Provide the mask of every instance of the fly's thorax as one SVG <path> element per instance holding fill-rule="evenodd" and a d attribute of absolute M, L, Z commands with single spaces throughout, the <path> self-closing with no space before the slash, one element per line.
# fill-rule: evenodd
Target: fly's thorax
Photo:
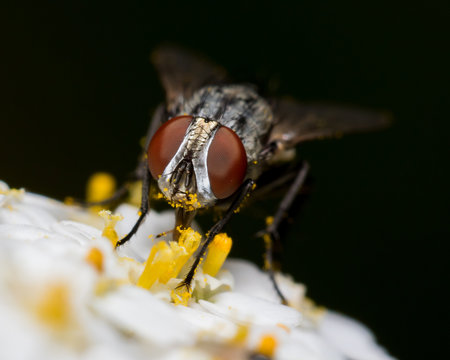
<path fill-rule="evenodd" d="M 221 124 L 233 130 L 241 140 L 246 152 L 248 166 L 247 171 L 247 177 L 256 178 L 260 175 L 261 167 L 258 163 L 259 158 L 259 154 L 267 140 L 270 130 L 273 125 L 273 115 L 272 110 L 267 101 L 257 94 L 257 92 L 251 87 L 243 85 L 215 85 L 204 87 L 196 91 L 189 99 L 185 99 L 180 108 L 182 112 L 209 119 L 213 119 Z"/>
<path fill-rule="evenodd" d="M 166 198 L 176 207 L 182 207 L 193 210 L 199 208 L 206 207 L 214 205 L 217 199 L 212 191 L 208 176 L 207 157 L 209 147 L 216 133 L 220 126 L 218 122 L 199 117 L 193 117 L 183 140 L 176 153 L 166 167 L 163 173 L 158 180 L 158 186 Z"/>

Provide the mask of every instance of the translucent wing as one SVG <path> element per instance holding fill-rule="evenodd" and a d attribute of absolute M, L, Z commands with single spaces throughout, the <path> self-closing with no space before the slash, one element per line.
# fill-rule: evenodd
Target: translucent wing
<path fill-rule="evenodd" d="M 170 113 L 176 112 L 176 108 L 183 99 L 191 96 L 194 91 L 207 84 L 215 84 L 224 80 L 226 76 L 225 70 L 202 57 L 179 47 L 171 45 L 166 45 L 158 48 L 152 54 L 151 59 L 157 70 L 162 84 L 166 92 L 167 111 Z"/>
<path fill-rule="evenodd" d="M 389 113 L 372 111 L 356 107 L 351 107 L 325 104 L 321 103 L 301 103 L 288 99 L 282 99 L 276 101 L 273 106 L 274 116 L 274 125 L 269 137 L 269 142 L 276 142 L 284 148 L 292 147 L 301 142 L 310 140 L 341 136 L 348 133 L 371 131 L 387 127 L 391 122 Z"/>

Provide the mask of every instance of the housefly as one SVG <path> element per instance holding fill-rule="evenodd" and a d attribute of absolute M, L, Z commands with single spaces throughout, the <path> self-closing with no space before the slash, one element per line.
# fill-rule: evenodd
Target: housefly
<path fill-rule="evenodd" d="M 219 233 L 246 196 L 258 185 L 256 192 L 275 186 L 285 186 L 287 190 L 271 222 L 264 231 L 270 241 L 265 241 L 269 274 L 273 280 L 272 254 L 274 246 L 280 241 L 277 230 L 282 220 L 300 189 L 308 173 L 309 164 L 301 161 L 290 171 L 276 176 L 275 182 L 264 184 L 262 179 L 282 162 L 294 162 L 295 146 L 305 141 L 336 136 L 346 133 L 374 130 L 388 125 L 388 118 L 385 114 L 361 109 L 320 104 L 301 103 L 288 99 L 266 99 L 260 96 L 253 86 L 231 83 L 222 68 L 197 55 L 173 46 L 164 46 L 153 52 L 152 59 L 166 94 L 166 101 L 155 112 L 148 131 L 144 154 L 135 174 L 142 182 L 142 195 L 139 218 L 127 236 L 118 242 L 116 246 L 121 246 L 133 237 L 149 210 L 150 184 L 154 180 L 164 196 L 175 208 L 175 228 L 173 232 L 175 241 L 179 235 L 177 228 L 188 228 L 199 209 L 218 207 L 224 208 L 223 216 L 209 231 L 183 284 L 189 288 L 196 269 L 215 235 Z M 125 187 L 118 192 L 117 196 L 125 195 Z M 274 280 L 275 288 L 282 299 L 284 299 Z"/>

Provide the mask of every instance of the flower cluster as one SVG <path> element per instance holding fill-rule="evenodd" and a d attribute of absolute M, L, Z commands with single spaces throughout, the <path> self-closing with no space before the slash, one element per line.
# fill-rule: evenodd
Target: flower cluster
<path fill-rule="evenodd" d="M 277 280 L 290 305 L 282 305 L 267 275 L 252 264 L 241 260 L 225 260 L 232 241 L 224 234 L 217 238 L 196 275 L 190 291 L 176 291 L 201 240 L 200 234 L 192 229 L 184 232 L 177 243 L 153 236 L 171 229 L 174 221 L 173 212 L 151 212 L 131 242 L 116 252 L 113 244 L 128 232 L 138 217 L 138 208 L 123 203 L 113 214 L 107 211 L 93 212 L 21 190 L 10 189 L 4 182 L 0 182 L 0 359 L 7 359 L 227 359 L 341 359 L 382 360 L 391 358 L 384 350 L 377 346 L 371 333 L 359 323 L 335 313 L 318 308 L 305 297 L 305 287 L 278 273 Z"/>

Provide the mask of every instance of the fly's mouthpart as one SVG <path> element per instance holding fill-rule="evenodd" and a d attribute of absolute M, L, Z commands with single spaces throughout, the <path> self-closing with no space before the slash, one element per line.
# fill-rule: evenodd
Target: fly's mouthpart
<path fill-rule="evenodd" d="M 197 184 L 195 174 L 194 167 L 192 163 L 189 159 L 183 159 L 177 166 L 170 176 L 169 179 L 168 194 L 166 194 L 173 202 L 182 204 L 188 202 L 190 203 L 193 195 L 197 194 Z"/>

